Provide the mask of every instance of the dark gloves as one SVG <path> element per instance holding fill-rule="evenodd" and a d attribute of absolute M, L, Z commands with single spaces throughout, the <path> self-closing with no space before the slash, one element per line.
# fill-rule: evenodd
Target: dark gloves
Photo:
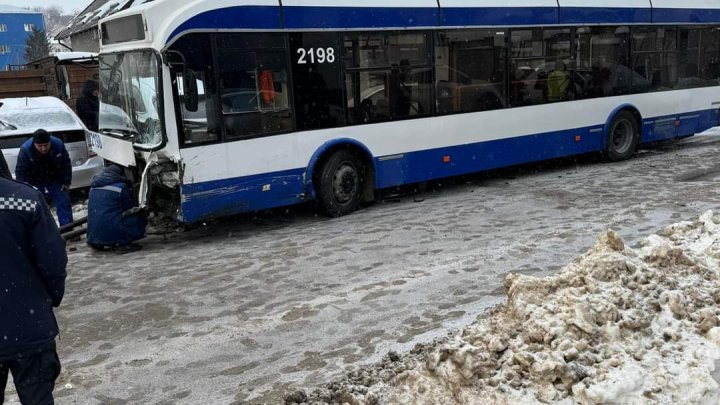
<path fill-rule="evenodd" d="M 136 214 L 142 212 L 144 209 L 140 207 L 134 207 L 130 209 L 123 212 L 121 217 L 124 218 L 128 216 Z"/>

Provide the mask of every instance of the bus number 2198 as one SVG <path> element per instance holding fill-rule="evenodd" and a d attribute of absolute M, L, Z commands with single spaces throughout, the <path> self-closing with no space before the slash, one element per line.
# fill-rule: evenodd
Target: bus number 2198
<path fill-rule="evenodd" d="M 300 64 L 307 64 L 308 62 L 312 64 L 317 63 L 321 64 L 326 63 L 334 63 L 336 59 L 335 54 L 334 48 L 331 47 L 327 48 L 308 48 L 310 49 L 299 48 L 296 53 L 299 55 L 297 63 Z"/>

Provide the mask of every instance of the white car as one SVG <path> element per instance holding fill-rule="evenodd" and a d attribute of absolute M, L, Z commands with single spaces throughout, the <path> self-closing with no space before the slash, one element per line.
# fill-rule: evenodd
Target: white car
<path fill-rule="evenodd" d="M 72 180 L 71 189 L 75 189 L 89 187 L 93 177 L 103 171 L 103 159 L 97 156 L 89 147 L 88 138 L 89 131 L 75 113 L 60 99 L 53 97 L 0 98 L 0 148 L 8 164 L 10 171 L 14 174 L 19 152 L 22 145 L 38 129 L 44 129 L 64 142 L 72 163 Z"/>

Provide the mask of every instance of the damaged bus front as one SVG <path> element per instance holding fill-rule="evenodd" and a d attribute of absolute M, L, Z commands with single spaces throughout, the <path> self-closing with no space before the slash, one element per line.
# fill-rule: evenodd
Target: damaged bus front
<path fill-rule="evenodd" d="M 141 208 L 177 217 L 179 202 L 180 169 L 177 147 L 168 141 L 163 110 L 162 64 L 159 52 L 148 49 L 107 53 L 101 54 L 99 58 L 99 75 L 101 87 L 99 121 L 99 134 L 93 135 L 91 142 L 95 151 L 106 160 L 130 168 L 134 175 L 133 181 Z"/>

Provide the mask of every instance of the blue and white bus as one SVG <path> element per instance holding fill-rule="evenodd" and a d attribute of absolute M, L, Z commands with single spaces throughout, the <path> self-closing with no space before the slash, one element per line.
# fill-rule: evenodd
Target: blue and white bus
<path fill-rule="evenodd" d="M 639 143 L 689 136 L 718 124 L 720 104 L 720 0 L 508 0 L 501 2 L 486 0 L 158 0 L 134 3 L 100 22 L 101 45 L 100 62 L 101 94 L 100 133 L 92 142 L 104 158 L 134 169 L 142 203 L 155 210 L 173 210 L 180 221 L 191 223 L 209 218 L 315 200 L 331 216 L 345 215 L 373 197 L 375 190 L 512 165 L 591 152 L 602 152 L 610 161 L 630 158 Z"/>

